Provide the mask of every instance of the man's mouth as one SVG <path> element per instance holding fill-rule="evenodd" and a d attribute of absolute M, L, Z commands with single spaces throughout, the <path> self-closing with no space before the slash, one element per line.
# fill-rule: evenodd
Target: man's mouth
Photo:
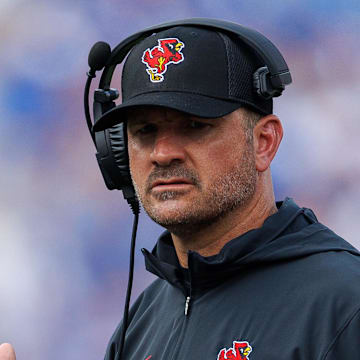
<path fill-rule="evenodd" d="M 158 179 L 154 181 L 151 185 L 151 190 L 159 191 L 172 190 L 177 190 L 184 189 L 194 184 L 191 180 L 184 178 L 171 178 L 169 179 Z"/>

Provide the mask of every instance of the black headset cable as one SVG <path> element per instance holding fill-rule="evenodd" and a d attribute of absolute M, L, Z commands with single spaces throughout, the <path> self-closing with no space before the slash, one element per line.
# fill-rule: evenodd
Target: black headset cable
<path fill-rule="evenodd" d="M 135 200 L 130 205 L 132 210 L 134 214 L 134 217 L 132 233 L 130 250 L 129 273 L 127 289 L 124 310 L 121 335 L 120 338 L 119 349 L 116 354 L 115 360 L 122 360 L 122 354 L 124 346 L 125 339 L 125 335 L 127 330 L 128 324 L 128 318 L 130 302 L 133 281 L 134 265 L 134 257 L 136 240 L 136 236 L 138 224 L 140 209 L 139 202 Z"/>
<path fill-rule="evenodd" d="M 140 209 L 140 205 L 136 195 L 131 192 L 129 193 L 123 189 L 124 196 L 129 204 L 134 215 L 130 249 L 129 272 L 127 289 L 126 294 L 123 318 L 122 329 L 120 339 L 119 347 L 114 360 L 121 360 L 124 346 L 126 332 L 128 325 L 128 318 L 131 295 L 133 281 L 134 265 L 134 259 L 136 238 Z M 89 92 L 92 79 L 96 76 L 95 72 L 102 69 L 105 65 L 111 53 L 110 47 L 107 43 L 101 42 L 97 42 L 92 48 L 89 55 L 88 61 L 90 68 L 89 72 L 87 74 L 87 79 L 84 94 L 84 107 L 87 124 L 93 141 L 96 148 L 95 135 L 92 128 L 93 125 L 91 119 L 89 108 Z"/>

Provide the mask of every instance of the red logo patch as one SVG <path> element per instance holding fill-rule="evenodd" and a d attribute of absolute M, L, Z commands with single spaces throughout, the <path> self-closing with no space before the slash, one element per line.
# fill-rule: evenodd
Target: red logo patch
<path fill-rule="evenodd" d="M 249 360 L 248 356 L 251 352 L 252 351 L 252 347 L 250 345 L 247 341 L 233 341 L 233 347 L 228 349 L 225 348 L 221 349 L 219 353 L 218 352 L 217 360 Z"/>
<path fill-rule="evenodd" d="M 167 70 L 167 66 L 170 64 L 178 64 L 184 60 L 184 56 L 181 52 L 182 48 L 186 45 L 177 38 L 166 38 L 164 39 L 158 39 L 158 44 L 160 45 L 154 47 L 150 50 L 149 48 L 145 50 L 142 56 L 142 62 L 147 66 L 146 70 L 150 77 L 150 81 L 154 83 L 161 82 L 164 80 L 164 75 Z"/>

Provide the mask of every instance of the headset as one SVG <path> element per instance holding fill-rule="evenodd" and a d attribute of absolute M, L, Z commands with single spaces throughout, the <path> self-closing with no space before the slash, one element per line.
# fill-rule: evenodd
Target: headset
<path fill-rule="evenodd" d="M 130 173 L 127 149 L 127 140 L 124 122 L 100 131 L 94 132 L 89 110 L 88 97 L 91 80 L 95 77 L 95 72 L 104 68 L 99 83 L 99 88 L 94 91 L 93 104 L 93 118 L 95 123 L 108 111 L 117 105 L 113 102 L 120 96 L 118 90 L 110 87 L 111 80 L 116 66 L 121 63 L 133 47 L 147 37 L 155 33 L 177 26 L 192 26 L 205 28 L 226 33 L 235 36 L 242 42 L 246 44 L 264 64 L 253 75 L 254 89 L 261 98 L 268 99 L 280 96 L 287 85 L 292 82 L 291 75 L 284 59 L 280 52 L 270 40 L 260 33 L 254 30 L 235 23 L 217 19 L 193 18 L 160 24 L 146 29 L 128 37 L 119 44 L 111 51 L 109 45 L 103 42 L 97 42 L 90 51 L 88 60 L 90 68 L 84 94 L 84 104 L 86 117 L 89 130 L 97 150 L 96 157 L 106 185 L 109 190 L 117 189 L 122 190 L 124 197 L 135 211 L 138 206 L 135 192 L 133 187 Z"/>
<path fill-rule="evenodd" d="M 88 59 L 90 69 L 87 74 L 87 80 L 84 93 L 84 105 L 85 115 L 89 131 L 97 151 L 96 157 L 106 185 L 109 190 L 117 189 L 122 191 L 135 216 L 131 244 L 130 267 L 128 285 L 125 304 L 122 330 L 119 349 L 116 355 L 116 359 L 121 359 L 127 325 L 128 313 L 132 283 L 135 241 L 139 211 L 139 203 L 131 179 L 127 147 L 126 123 L 119 123 L 100 131 L 94 131 L 93 126 L 104 114 L 116 106 L 115 101 L 119 96 L 119 90 L 110 87 L 115 67 L 122 62 L 133 47 L 147 37 L 155 33 L 177 26 L 190 26 L 204 28 L 225 33 L 234 37 L 248 47 L 264 65 L 257 69 L 253 75 L 253 86 L 258 96 L 267 100 L 281 95 L 286 86 L 293 81 L 287 65 L 282 55 L 272 42 L 259 32 L 241 25 L 223 20 L 203 18 L 192 18 L 169 22 L 147 28 L 128 37 L 116 46 L 112 51 L 109 45 L 104 42 L 98 42 L 91 48 Z M 93 115 L 94 123 L 92 122 L 89 109 L 89 92 L 92 79 L 96 77 L 95 72 L 103 69 L 98 88 L 94 91 L 93 102 Z"/>

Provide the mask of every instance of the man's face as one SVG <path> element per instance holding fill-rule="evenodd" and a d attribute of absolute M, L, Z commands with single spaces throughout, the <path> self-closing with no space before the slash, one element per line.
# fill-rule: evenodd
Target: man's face
<path fill-rule="evenodd" d="M 212 223 L 235 209 L 247 205 L 255 191 L 257 175 L 252 142 L 246 139 L 243 122 L 244 110 L 240 109 L 221 118 L 211 119 L 196 118 L 174 110 L 157 107 L 144 107 L 129 111 L 127 115 L 128 145 L 131 174 L 137 194 L 145 210 L 153 220 L 176 234 L 182 234 Z"/>

